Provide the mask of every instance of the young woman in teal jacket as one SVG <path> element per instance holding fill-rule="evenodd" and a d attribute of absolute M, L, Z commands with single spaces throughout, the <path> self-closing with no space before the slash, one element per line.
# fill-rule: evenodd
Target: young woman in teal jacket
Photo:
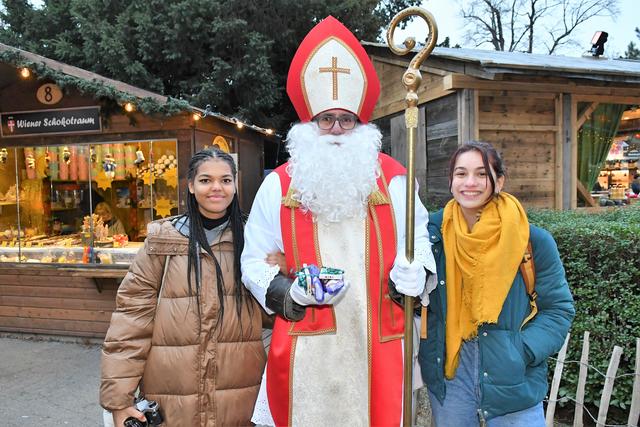
<path fill-rule="evenodd" d="M 547 231 L 530 225 L 523 207 L 515 197 L 502 191 L 505 180 L 504 166 L 498 152 L 488 143 L 470 142 L 458 148 L 450 160 L 450 188 L 453 198 L 444 209 L 430 216 L 428 229 L 437 266 L 438 286 L 431 294 L 427 312 L 427 338 L 420 341 L 419 358 L 422 376 L 427 385 L 436 426 L 545 426 L 542 403 L 547 391 L 547 358 L 560 350 L 575 313 L 573 303 L 555 241 Z M 519 270 L 528 242 L 531 242 L 535 272 L 535 285 L 537 313 L 529 319 L 532 309 L 525 283 Z"/>

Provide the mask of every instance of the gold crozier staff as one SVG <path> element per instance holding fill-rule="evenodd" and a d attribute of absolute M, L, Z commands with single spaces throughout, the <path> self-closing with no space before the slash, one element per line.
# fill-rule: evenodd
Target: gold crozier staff
<path fill-rule="evenodd" d="M 417 16 L 422 17 L 427 23 L 429 30 L 429 34 L 424 47 L 420 50 L 412 60 L 402 79 L 407 92 L 405 99 L 407 104 L 405 111 L 405 122 L 407 130 L 407 166 L 406 211 L 406 239 L 405 254 L 408 261 L 412 262 L 414 257 L 415 187 L 415 148 L 418 118 L 418 98 L 417 91 L 421 81 L 420 66 L 434 48 L 437 41 L 437 25 L 432 15 L 424 9 L 417 7 L 409 7 L 395 15 L 390 24 L 387 33 L 387 42 L 391 51 L 399 55 L 405 55 L 415 47 L 415 39 L 411 37 L 404 41 L 405 48 L 396 47 L 393 43 L 393 34 L 399 22 L 408 17 Z M 404 299 L 405 330 L 404 335 L 404 381 L 403 404 L 403 423 L 405 427 L 411 426 L 412 418 L 412 374 L 413 352 L 413 334 L 412 334 L 414 298 L 405 294 Z"/>

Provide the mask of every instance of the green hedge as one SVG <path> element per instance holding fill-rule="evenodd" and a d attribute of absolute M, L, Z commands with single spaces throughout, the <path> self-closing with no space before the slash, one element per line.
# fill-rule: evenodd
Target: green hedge
<path fill-rule="evenodd" d="M 566 271 L 569 284 L 576 303 L 576 315 L 572 328 L 567 360 L 579 361 L 582 349 L 582 338 L 585 331 L 590 331 L 590 347 L 589 364 L 605 374 L 615 344 L 624 348 L 617 375 L 630 374 L 634 372 L 636 338 L 640 336 L 640 206 L 636 205 L 597 213 L 542 211 L 529 211 L 530 222 L 549 230 L 556 240 Z M 627 375 L 616 380 L 611 405 L 627 411 L 631 401 L 633 376 Z M 579 366 L 578 362 L 565 365 L 559 395 L 575 398 Z M 586 402 L 597 405 L 600 399 L 605 378 L 590 368 L 585 395 Z"/>

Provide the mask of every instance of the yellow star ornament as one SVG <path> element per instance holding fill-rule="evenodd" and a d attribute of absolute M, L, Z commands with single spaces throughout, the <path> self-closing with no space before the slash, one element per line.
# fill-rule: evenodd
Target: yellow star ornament
<path fill-rule="evenodd" d="M 162 178 L 166 181 L 167 186 L 174 188 L 178 187 L 177 186 L 178 179 L 177 174 L 177 169 L 175 168 L 171 168 L 173 169 L 169 169 L 163 174 Z"/>
<path fill-rule="evenodd" d="M 167 217 L 171 215 L 171 209 L 173 208 L 173 204 L 171 200 L 162 197 L 157 199 L 154 208 L 157 215 L 163 217 L 161 218 Z"/>
<path fill-rule="evenodd" d="M 95 178 L 98 188 L 106 190 L 110 188 L 111 188 L 112 183 L 113 179 L 107 176 L 103 169 L 101 170 Z"/>
<path fill-rule="evenodd" d="M 142 178 L 145 185 L 150 185 L 154 183 L 155 181 L 155 176 L 149 171 L 147 171 L 143 173 Z"/>

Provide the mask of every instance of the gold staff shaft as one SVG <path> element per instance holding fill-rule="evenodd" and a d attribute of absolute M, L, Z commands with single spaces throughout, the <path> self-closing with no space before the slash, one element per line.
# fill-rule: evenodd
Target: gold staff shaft
<path fill-rule="evenodd" d="M 387 33 L 387 42 L 390 49 L 398 55 L 403 55 L 415 48 L 415 39 L 407 38 L 404 43 L 405 49 L 397 48 L 393 43 L 393 33 L 398 24 L 407 17 L 414 16 L 419 16 L 425 20 L 429 29 L 429 35 L 424 46 L 412 60 L 402 79 L 407 92 L 405 99 L 407 106 L 405 113 L 405 122 L 407 130 L 407 165 L 405 255 L 408 261 L 412 262 L 414 257 L 415 201 L 415 150 L 418 121 L 418 98 L 417 91 L 421 81 L 421 77 L 419 69 L 422 63 L 434 48 L 437 41 L 437 28 L 435 20 L 429 12 L 419 7 L 410 7 L 396 14 L 390 24 Z M 412 425 L 412 411 L 413 395 L 412 391 L 413 363 L 413 327 L 414 297 L 404 296 L 404 351 L 403 426 L 408 427 Z"/>

